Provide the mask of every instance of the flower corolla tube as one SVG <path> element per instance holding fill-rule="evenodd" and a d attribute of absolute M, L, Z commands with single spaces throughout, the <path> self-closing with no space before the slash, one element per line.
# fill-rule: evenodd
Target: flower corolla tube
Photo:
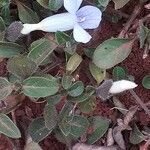
<path fill-rule="evenodd" d="M 85 29 L 94 29 L 98 27 L 100 23 L 102 14 L 100 10 L 96 7 L 88 5 L 85 6 L 79 9 L 83 0 L 64 0 L 64 6 L 65 8 L 68 12 L 63 13 L 54 15 L 46 18 L 44 19 L 40 22 L 36 24 L 23 24 L 23 28 L 21 31 L 22 34 L 28 34 L 33 31 L 37 30 L 41 30 L 47 32 L 52 32 L 73 30 L 73 36 L 76 42 L 86 43 L 89 42 L 92 37 L 91 36 Z"/>

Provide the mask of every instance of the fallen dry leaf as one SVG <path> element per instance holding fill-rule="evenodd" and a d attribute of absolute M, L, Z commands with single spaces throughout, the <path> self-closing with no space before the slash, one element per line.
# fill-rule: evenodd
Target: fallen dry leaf
<path fill-rule="evenodd" d="M 133 106 L 133 108 L 132 106 L 126 114 L 124 118 L 124 122 L 123 120 L 124 124 L 124 125 L 128 126 L 132 119 L 138 108 L 138 106 Z"/>
<path fill-rule="evenodd" d="M 114 145 L 113 131 L 112 127 L 111 129 L 110 127 L 107 134 L 107 146 L 111 146 Z"/>
<path fill-rule="evenodd" d="M 126 150 L 125 142 L 123 138 L 123 136 L 121 132 L 122 132 L 122 127 L 118 126 L 116 126 L 113 130 L 113 136 L 115 141 L 121 149 Z"/>

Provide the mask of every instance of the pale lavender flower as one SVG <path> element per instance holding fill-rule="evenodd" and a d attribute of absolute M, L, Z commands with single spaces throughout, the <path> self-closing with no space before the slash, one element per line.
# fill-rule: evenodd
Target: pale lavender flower
<path fill-rule="evenodd" d="M 21 33 L 23 34 L 27 34 L 35 30 L 40 30 L 48 32 L 52 32 L 73 30 L 73 35 L 74 39 L 78 42 L 86 43 L 89 42 L 92 37 L 91 36 L 88 32 L 83 29 L 94 29 L 98 27 L 100 23 L 102 14 L 100 10 L 97 8 L 93 6 L 89 6 L 89 5 L 83 7 L 79 9 L 80 6 L 83 0 L 64 0 L 64 5 L 65 9 L 69 12 L 54 15 L 46 18 L 37 24 L 24 24 Z"/>

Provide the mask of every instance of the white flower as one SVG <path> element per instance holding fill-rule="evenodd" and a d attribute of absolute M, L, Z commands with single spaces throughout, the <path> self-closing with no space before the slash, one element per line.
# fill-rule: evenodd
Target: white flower
<path fill-rule="evenodd" d="M 113 83 L 109 91 L 109 93 L 114 94 L 116 94 L 122 92 L 126 90 L 129 90 L 134 88 L 138 86 L 138 85 L 133 82 L 126 80 L 121 80 L 119 81 L 113 82 Z"/>
<path fill-rule="evenodd" d="M 101 12 L 99 9 L 93 6 L 85 6 L 79 9 L 80 6 L 83 0 L 64 0 L 64 5 L 65 9 L 69 12 L 54 15 L 46 18 L 37 24 L 24 24 L 21 33 L 23 34 L 27 34 L 33 31 L 37 30 L 41 30 L 47 32 L 48 32 L 67 31 L 73 29 L 73 33 L 74 39 L 78 42 L 86 43 L 90 41 L 91 37 L 92 38 L 90 34 L 83 29 L 93 29 L 98 27 L 101 20 L 102 13 Z"/>

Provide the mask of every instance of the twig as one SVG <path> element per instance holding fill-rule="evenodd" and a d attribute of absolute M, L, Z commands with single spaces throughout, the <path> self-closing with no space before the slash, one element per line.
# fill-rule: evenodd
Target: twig
<path fill-rule="evenodd" d="M 145 22 L 149 22 L 150 20 L 150 14 L 146 15 L 146 16 L 142 18 L 133 25 L 130 30 L 131 30 L 131 31 L 136 29 L 139 28 L 140 24 L 140 22 L 145 23 Z"/>
<path fill-rule="evenodd" d="M 14 144 L 16 148 L 16 150 L 21 150 L 21 147 L 19 139 L 15 139 L 14 142 Z M 15 114 L 15 110 L 11 111 L 11 114 L 13 122 L 17 125 L 16 117 Z"/>
<path fill-rule="evenodd" d="M 141 106 L 148 115 L 150 119 L 150 111 L 147 107 L 139 97 L 133 90 L 129 90 L 131 94 L 135 99 L 137 103 Z"/>
<path fill-rule="evenodd" d="M 142 6 L 143 5 L 139 5 L 135 7 L 133 13 L 128 21 L 125 25 L 121 32 L 120 31 L 119 37 L 121 38 L 125 37 L 125 35 L 129 29 L 133 22 L 141 11 L 142 9 L 141 10 Z"/>
<path fill-rule="evenodd" d="M 108 13 L 110 10 L 110 13 L 113 13 L 118 15 L 124 18 L 128 19 L 129 17 L 129 15 L 120 11 L 121 10 L 110 9 L 109 11 L 108 9 Z"/>
<path fill-rule="evenodd" d="M 146 43 L 145 46 L 143 55 L 143 59 L 147 58 L 148 54 L 150 50 L 149 47 L 150 47 L 148 43 Z"/>

